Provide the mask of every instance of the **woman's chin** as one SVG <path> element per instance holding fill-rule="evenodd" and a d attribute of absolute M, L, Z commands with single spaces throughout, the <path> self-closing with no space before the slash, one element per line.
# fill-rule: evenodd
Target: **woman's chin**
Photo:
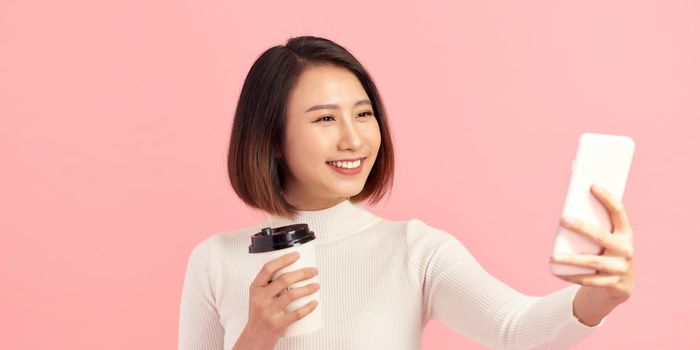
<path fill-rule="evenodd" d="M 362 188 L 356 188 L 358 189 L 346 190 L 342 190 L 336 191 L 338 197 L 349 198 L 358 195 L 362 190 Z"/>

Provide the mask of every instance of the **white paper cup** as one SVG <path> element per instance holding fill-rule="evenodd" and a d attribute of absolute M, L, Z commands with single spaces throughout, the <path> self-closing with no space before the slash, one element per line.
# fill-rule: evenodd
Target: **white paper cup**
<path fill-rule="evenodd" d="M 250 238 L 252 242 L 249 251 L 253 258 L 256 271 L 260 271 L 266 263 L 289 253 L 296 252 L 300 254 L 299 258 L 293 263 L 276 272 L 271 278 L 272 282 L 281 275 L 285 273 L 309 267 L 314 267 L 318 268 L 316 256 L 315 236 L 306 224 L 297 224 L 271 229 L 272 236 L 264 229 Z M 322 308 L 320 290 L 294 300 L 285 307 L 285 312 L 293 312 L 315 299 L 319 303 L 313 311 L 288 326 L 282 337 L 290 337 L 309 333 L 323 328 Z M 319 273 L 311 278 L 298 281 L 287 287 L 286 289 L 297 288 L 314 283 L 319 283 L 320 269 Z"/>

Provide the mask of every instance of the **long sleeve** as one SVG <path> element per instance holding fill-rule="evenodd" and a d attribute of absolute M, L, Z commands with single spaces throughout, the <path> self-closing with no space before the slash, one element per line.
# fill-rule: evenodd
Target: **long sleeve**
<path fill-rule="evenodd" d="M 215 241 L 216 237 L 212 237 L 197 244 L 191 253 L 188 262 L 182 290 L 179 320 L 178 347 L 181 350 L 221 350 L 224 346 L 224 329 L 219 320 L 219 315 L 217 311 L 215 297 L 216 285 L 219 268 L 215 263 L 216 246 Z"/>
<path fill-rule="evenodd" d="M 442 241 L 427 264 L 424 289 L 426 293 L 427 313 L 428 317 L 438 319 L 455 331 L 490 348 L 503 349 L 565 349 L 578 342 L 603 324 L 605 319 L 595 326 L 591 327 L 580 322 L 573 314 L 573 299 L 580 286 L 575 284 L 541 297 L 524 295 L 489 274 L 477 261 L 458 239 L 439 230 Z"/>

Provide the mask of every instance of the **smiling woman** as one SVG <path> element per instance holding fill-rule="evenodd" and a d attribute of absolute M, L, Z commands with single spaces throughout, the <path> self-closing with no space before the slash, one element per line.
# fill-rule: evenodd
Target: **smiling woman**
<path fill-rule="evenodd" d="M 233 189 L 248 206 L 291 219 L 298 210 L 316 210 L 330 207 L 347 199 L 354 203 L 368 199 L 370 203 L 376 203 L 389 191 L 393 181 L 394 161 L 393 143 L 381 98 L 367 70 L 343 47 L 326 39 L 314 37 L 297 37 L 289 40 L 285 46 L 275 46 L 264 52 L 253 65 L 243 85 L 236 111 L 229 149 L 228 166 L 229 176 Z"/>
<path fill-rule="evenodd" d="M 566 349 L 603 324 L 605 299 L 598 293 L 574 285 L 540 297 L 524 295 L 489 274 L 457 238 L 420 220 L 394 221 L 377 216 L 360 205 L 366 199 L 375 204 L 390 188 L 393 180 L 394 154 L 386 114 L 378 92 L 368 73 L 348 51 L 328 39 L 307 36 L 289 39 L 286 45 L 269 48 L 256 60 L 244 82 L 235 115 L 228 157 L 228 171 L 234 190 L 247 205 L 266 211 L 266 219 L 257 225 L 210 236 L 198 244 L 190 254 L 181 298 L 179 344 L 181 350 L 260 349 L 388 349 L 419 350 L 426 322 L 436 318 L 459 333 L 490 348 L 517 349 Z M 249 249 L 251 235 L 294 224 L 306 224 L 315 233 L 314 248 L 304 256 L 318 262 L 316 270 L 297 265 L 280 272 L 295 261 L 280 245 L 274 252 L 281 255 L 259 267 Z M 303 334 L 284 336 L 289 325 L 313 312 L 316 319 L 321 318 L 323 326 Z M 285 309 L 294 300 L 318 292 L 316 299 L 294 310 Z M 307 281 L 317 275 L 318 284 Z M 308 284 L 290 288 L 300 281 Z"/>

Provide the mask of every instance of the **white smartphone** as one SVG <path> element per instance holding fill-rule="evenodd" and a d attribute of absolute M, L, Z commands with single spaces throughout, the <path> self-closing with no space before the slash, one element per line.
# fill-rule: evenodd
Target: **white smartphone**
<path fill-rule="evenodd" d="M 592 184 L 600 185 L 619 201 L 622 199 L 636 143 L 628 136 L 587 133 L 583 133 L 579 138 L 578 148 L 571 169 L 571 175 L 563 207 L 562 214 L 558 219 L 558 224 L 552 254 L 587 254 L 600 255 L 605 250 L 600 245 L 582 234 L 571 231 L 561 226 L 560 222 L 562 216 L 570 216 L 612 232 L 613 228 L 609 215 L 605 207 L 593 194 L 590 189 Z M 549 264 L 551 273 L 555 275 L 566 275 L 591 274 L 595 273 L 595 269 L 551 262 Z"/>

